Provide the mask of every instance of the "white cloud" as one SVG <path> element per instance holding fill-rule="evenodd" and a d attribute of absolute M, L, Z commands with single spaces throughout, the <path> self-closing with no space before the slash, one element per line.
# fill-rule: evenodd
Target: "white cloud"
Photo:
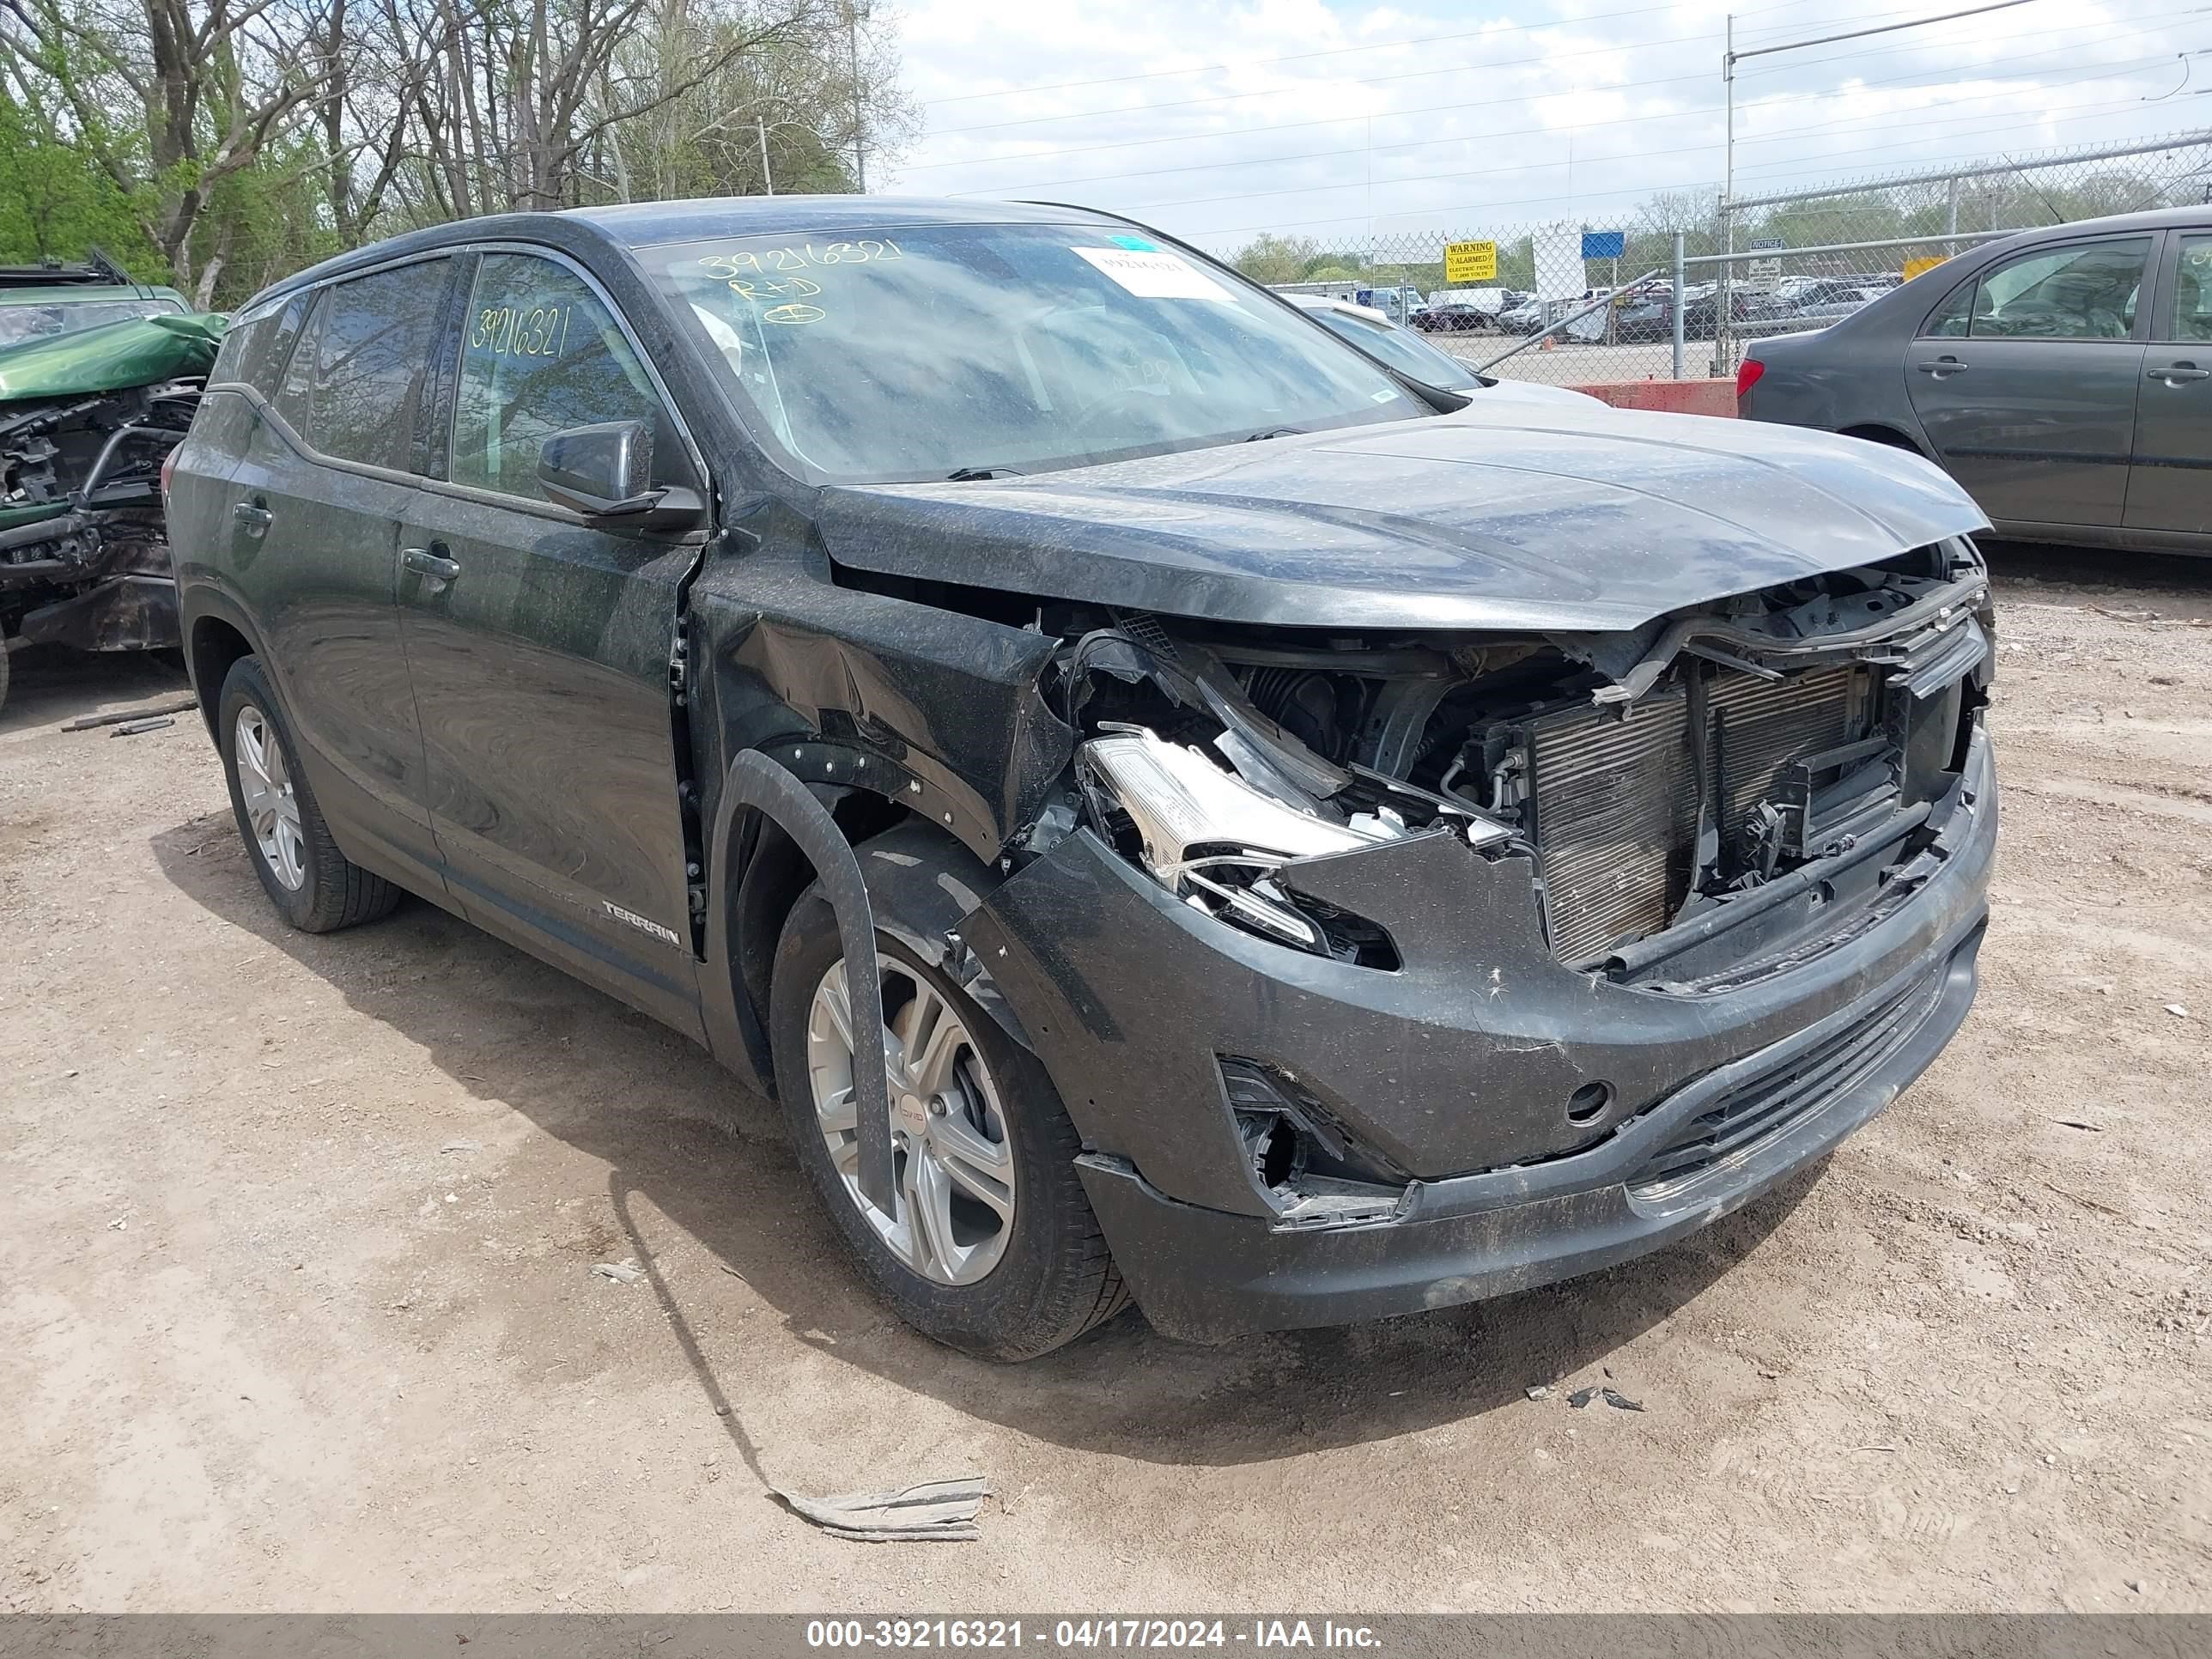
<path fill-rule="evenodd" d="M 1722 18 L 1736 3 L 1738 50 L 1839 33 L 1943 9 L 1944 0 L 1907 8 L 1898 0 L 1546 0 L 1542 5 L 1417 8 L 1292 0 L 908 0 L 901 25 L 906 82 L 924 106 L 924 134 L 888 183 L 902 194 L 1055 198 L 1119 210 L 1219 248 L 1269 228 L 1347 241 L 1401 231 L 1498 228 L 1553 218 L 1622 216 L 1655 191 L 1718 185 L 1723 173 Z M 2051 146 L 2100 144 L 2212 125 L 2212 56 L 2185 91 L 2180 52 L 2212 47 L 2212 20 L 2197 0 L 2039 0 L 2033 4 L 1903 33 L 1747 59 L 1739 68 L 1736 167 L 1739 195 Z"/>

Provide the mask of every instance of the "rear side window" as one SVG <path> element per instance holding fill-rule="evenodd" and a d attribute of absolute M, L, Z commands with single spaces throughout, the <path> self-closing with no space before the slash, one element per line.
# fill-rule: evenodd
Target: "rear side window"
<path fill-rule="evenodd" d="M 318 290 L 306 296 L 306 322 L 287 363 L 273 403 L 276 411 L 295 431 L 305 437 L 310 427 L 310 408 L 320 324 L 324 309 L 324 291 Z"/>
<path fill-rule="evenodd" d="M 278 391 L 278 380 L 299 335 L 313 295 L 301 294 L 234 320 L 228 331 L 210 380 L 216 384 L 246 384 L 272 399 Z"/>
<path fill-rule="evenodd" d="M 1922 331 L 1924 336 L 1940 337 L 1964 337 L 1967 333 L 1977 283 L 1970 279 L 1954 288 L 1929 317 Z"/>
<path fill-rule="evenodd" d="M 2021 254 L 1984 272 L 1972 286 L 1972 310 L 1966 332 L 1972 337 L 2124 340 L 2131 336 L 2152 242 L 2148 237 L 2092 242 Z"/>
<path fill-rule="evenodd" d="M 494 252 L 481 258 L 464 325 L 449 473 L 453 481 L 530 499 L 545 499 L 537 477 L 538 456 L 546 438 L 570 428 L 623 420 L 643 420 L 653 428 L 659 470 L 682 469 L 659 393 L 608 308 L 581 278 L 564 265 L 532 255 Z"/>
<path fill-rule="evenodd" d="M 398 471 L 409 470 L 413 458 L 412 428 L 416 395 L 434 352 L 448 262 L 441 258 L 398 267 L 333 284 L 321 303 L 315 338 L 308 434 L 313 447 L 334 457 Z"/>

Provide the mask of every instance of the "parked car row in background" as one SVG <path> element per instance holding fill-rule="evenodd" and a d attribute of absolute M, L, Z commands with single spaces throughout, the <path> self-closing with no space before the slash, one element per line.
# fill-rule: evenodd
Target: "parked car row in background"
<path fill-rule="evenodd" d="M 1431 295 L 1431 304 L 1412 310 L 1405 321 L 1427 334 L 1486 331 L 1524 337 L 1552 326 L 1569 340 L 1647 344 L 1672 337 L 1675 292 L 1671 279 L 1650 279 L 1610 291 L 1596 288 L 1578 297 L 1546 301 L 1524 291 L 1503 289 L 1458 290 Z M 1766 286 L 1736 280 L 1726 284 L 1732 332 L 1753 335 L 1819 325 L 1847 315 L 1904 281 L 1894 272 L 1790 276 Z M 1723 307 L 1720 283 L 1707 281 L 1686 285 L 1682 291 L 1683 336 L 1691 340 L 1711 340 Z M 1601 298 L 1611 300 L 1611 307 L 1575 316 Z"/>

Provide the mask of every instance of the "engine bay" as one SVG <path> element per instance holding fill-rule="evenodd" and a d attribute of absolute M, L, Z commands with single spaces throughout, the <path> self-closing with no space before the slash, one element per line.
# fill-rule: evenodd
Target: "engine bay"
<path fill-rule="evenodd" d="M 1146 615 L 1037 617 L 1072 641 L 1058 659 L 1061 711 L 1078 733 L 1082 812 L 1093 829 L 1194 908 L 1278 942 L 1370 968 L 1395 965 L 1387 927 L 1320 908 L 1283 878 L 1289 866 L 1421 833 L 1450 832 L 1485 855 L 1532 858 L 1553 950 L 1570 966 L 1618 969 L 1620 951 L 1809 867 L 1850 854 L 1934 801 L 1961 767 L 1980 690 L 1968 681 L 1991 651 L 1983 569 L 1970 544 L 1958 541 L 1676 614 L 1624 635 L 1486 636 L 1224 628 Z"/>

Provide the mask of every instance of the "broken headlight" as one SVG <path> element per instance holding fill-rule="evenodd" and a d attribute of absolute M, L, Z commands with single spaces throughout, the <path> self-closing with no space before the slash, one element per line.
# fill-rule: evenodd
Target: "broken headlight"
<path fill-rule="evenodd" d="M 1293 896 L 1275 878 L 1283 866 L 1297 860 L 1358 850 L 1407 835 L 1406 824 L 1388 810 L 1336 823 L 1267 794 L 1212 762 L 1198 749 L 1164 741 L 1146 729 L 1118 728 L 1082 746 L 1079 764 L 1094 805 L 1146 870 L 1171 891 L 1201 910 L 1273 939 L 1322 954 L 1376 965 L 1395 965 L 1395 954 L 1379 927 Z"/>

